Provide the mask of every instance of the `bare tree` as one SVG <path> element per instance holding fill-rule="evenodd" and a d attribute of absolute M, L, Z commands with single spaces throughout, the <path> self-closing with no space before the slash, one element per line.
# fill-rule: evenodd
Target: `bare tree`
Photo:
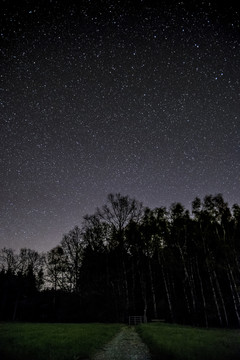
<path fill-rule="evenodd" d="M 0 266 L 1 270 L 3 270 L 7 272 L 16 273 L 17 269 L 18 271 L 19 259 L 17 253 L 16 255 L 13 249 L 9 248 L 2 248 L 0 252 Z"/>
<path fill-rule="evenodd" d="M 52 287 L 55 291 L 59 289 L 64 290 L 69 290 L 69 284 L 66 278 L 66 257 L 62 248 L 59 244 L 58 246 L 54 248 L 47 253 L 46 260 L 46 277 L 47 281 Z"/>
<path fill-rule="evenodd" d="M 102 207 L 101 209 L 97 208 L 97 215 L 103 220 L 111 224 L 116 231 L 121 233 L 131 220 L 138 222 L 142 215 L 143 209 L 142 203 L 141 203 L 134 199 L 132 199 L 128 196 L 123 196 L 118 193 L 116 194 L 109 194 L 107 200 L 107 204 Z"/>
<path fill-rule="evenodd" d="M 125 256 L 127 251 L 126 247 L 124 231 L 129 223 L 132 221 L 138 222 L 143 214 L 143 208 L 142 203 L 138 202 L 137 200 L 133 199 L 128 196 L 123 196 L 118 193 L 116 194 L 109 194 L 107 198 L 107 203 L 100 210 L 98 207 L 96 215 L 102 222 L 108 224 L 112 228 L 112 232 L 114 235 L 112 238 L 119 250 L 119 254 L 122 267 L 123 279 L 123 290 L 125 294 L 126 304 L 126 312 L 130 311 L 129 310 L 129 289 L 127 273 L 126 261 Z"/>
<path fill-rule="evenodd" d="M 79 277 L 82 259 L 84 247 L 84 242 L 82 230 L 77 226 L 72 230 L 66 235 L 65 234 L 61 243 L 61 247 L 63 250 L 65 257 L 65 261 L 66 271 L 65 275 L 69 284 L 73 291 L 77 292 L 79 291 L 78 284 Z"/>

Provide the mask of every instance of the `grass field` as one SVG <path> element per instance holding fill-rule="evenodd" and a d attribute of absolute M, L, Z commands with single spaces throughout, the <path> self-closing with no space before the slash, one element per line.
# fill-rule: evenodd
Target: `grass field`
<path fill-rule="evenodd" d="M 97 351 L 115 335 L 121 329 L 121 325 L 117 324 L 46 324 L 24 323 L 0 323 L 0 360 L 76 360 L 85 359 L 89 357 Z"/>
<path fill-rule="evenodd" d="M 136 328 L 143 340 L 148 346 L 155 359 L 160 360 L 225 360 L 240 360 L 240 330 L 210 329 L 202 329 L 184 326 L 166 324 L 154 323 L 152 324 L 144 324 Z"/>
<path fill-rule="evenodd" d="M 119 332 L 122 326 L 118 324 L 52 324 L 48 323 L 44 324 L 26 323 L 0 323 L 0 360 L 77 360 L 91 358 L 93 354 L 97 352 Z M 149 347 L 154 360 L 240 360 L 240 330 L 201 329 L 190 327 L 157 323 L 140 325 L 135 328 L 143 340 Z"/>

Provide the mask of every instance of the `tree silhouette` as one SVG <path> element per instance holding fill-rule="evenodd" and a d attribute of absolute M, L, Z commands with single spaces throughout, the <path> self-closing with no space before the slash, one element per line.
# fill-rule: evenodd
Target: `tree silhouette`
<path fill-rule="evenodd" d="M 0 320 L 26 320 L 33 319 L 61 321 L 126 321 L 129 315 L 146 315 L 148 319 L 162 318 L 167 321 L 207 327 L 212 326 L 240 327 L 240 207 L 235 203 L 231 210 L 221 194 L 205 196 L 203 200 L 197 197 L 193 200 L 191 213 L 180 203 L 173 203 L 168 209 L 161 207 L 155 209 L 143 208 L 142 204 L 128 196 L 110 194 L 107 198 L 106 204 L 96 210 L 95 214 L 85 216 L 82 227 L 76 227 L 64 236 L 59 245 L 49 251 L 45 256 L 29 249 L 23 249 L 17 254 L 11 249 L 4 248 L 0 252 Z"/>

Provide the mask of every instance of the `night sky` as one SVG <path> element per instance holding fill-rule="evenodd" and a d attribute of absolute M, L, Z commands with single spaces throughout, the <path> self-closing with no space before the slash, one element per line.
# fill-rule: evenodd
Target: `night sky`
<path fill-rule="evenodd" d="M 11 1 L 6 0 L 2 2 L 1 21 L 1 61 L 0 204 L 0 248 L 9 247 L 16 249 L 27 247 L 40 251 L 48 251 L 62 240 L 62 235 L 81 223 L 84 215 L 94 213 L 97 206 L 102 207 L 109 193 L 119 193 L 135 198 L 150 207 L 164 206 L 168 208 L 174 202 L 180 202 L 187 208 L 191 208 L 191 202 L 197 195 L 201 198 L 208 194 L 222 193 L 229 205 L 240 202 L 240 89 L 239 85 L 240 65 L 240 19 L 238 9 L 229 1 L 220 7 L 219 1 L 100 1 L 18 1 L 15 6 Z"/>

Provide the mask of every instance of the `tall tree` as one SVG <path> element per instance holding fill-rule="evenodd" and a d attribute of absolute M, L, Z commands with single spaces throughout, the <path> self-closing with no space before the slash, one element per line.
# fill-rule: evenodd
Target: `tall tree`
<path fill-rule="evenodd" d="M 128 196 L 123 196 L 119 194 L 109 194 L 107 198 L 107 203 L 100 208 L 97 209 L 95 216 L 103 225 L 108 232 L 108 235 L 105 240 L 108 240 L 108 244 L 109 248 L 117 250 L 119 254 L 118 258 L 119 266 L 119 278 L 122 278 L 122 290 L 124 295 L 125 301 L 125 317 L 129 312 L 130 301 L 129 296 L 129 281 L 127 272 L 128 254 L 128 245 L 126 241 L 125 234 L 125 230 L 130 221 L 134 221 L 138 222 L 142 216 L 143 208 L 142 204 L 136 200 L 131 198 Z"/>
<path fill-rule="evenodd" d="M 75 292 L 79 292 L 79 277 L 81 266 L 84 248 L 85 247 L 82 230 L 77 226 L 62 238 L 64 239 L 61 242 L 61 247 L 63 251 L 65 264 L 65 276 L 69 285 L 69 288 Z"/>
<path fill-rule="evenodd" d="M 35 278 L 35 283 L 38 289 L 42 289 L 41 288 L 43 284 L 43 274 L 44 260 L 44 256 L 36 251 L 31 249 L 23 248 L 20 251 L 18 258 L 18 271 L 19 271 L 24 275 L 30 276 L 31 273 L 34 278 Z"/>
<path fill-rule="evenodd" d="M 67 276 L 66 278 L 67 266 L 66 257 L 64 253 L 63 249 L 59 244 L 58 246 L 54 248 L 49 251 L 46 258 L 47 280 L 50 285 L 54 290 L 56 293 L 56 290 L 69 290 L 71 289 L 71 285 L 69 282 Z"/>

